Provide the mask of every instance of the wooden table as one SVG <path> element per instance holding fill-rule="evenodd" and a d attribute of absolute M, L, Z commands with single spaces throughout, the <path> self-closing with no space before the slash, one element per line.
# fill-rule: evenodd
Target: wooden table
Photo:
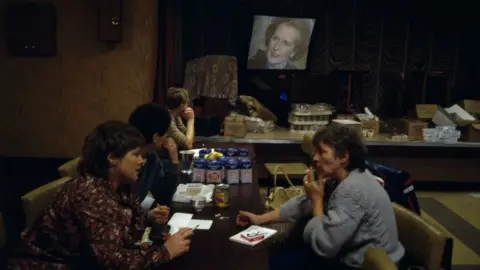
<path fill-rule="evenodd" d="M 231 270 L 238 269 L 268 269 L 268 244 L 264 243 L 260 244 L 255 247 L 251 247 L 243 245 L 230 241 L 229 238 L 243 229 L 236 226 L 236 217 L 239 210 L 245 210 L 257 213 L 264 213 L 264 207 L 261 202 L 257 178 L 254 171 L 253 183 L 249 184 L 231 185 L 231 196 L 230 207 L 225 209 L 220 209 L 214 206 L 207 206 L 201 212 L 196 213 L 189 204 L 181 203 L 172 203 L 172 213 L 179 212 L 194 213 L 193 219 L 206 219 L 213 220 L 213 224 L 210 230 L 197 230 L 192 238 L 192 242 L 190 251 L 182 256 L 174 259 L 166 265 L 161 267 L 161 269 L 180 269 L 184 270 L 193 269 L 197 270 L 206 269 L 210 270 L 215 269 L 227 269 Z M 226 219 L 219 219 L 214 216 L 220 213 Z"/>

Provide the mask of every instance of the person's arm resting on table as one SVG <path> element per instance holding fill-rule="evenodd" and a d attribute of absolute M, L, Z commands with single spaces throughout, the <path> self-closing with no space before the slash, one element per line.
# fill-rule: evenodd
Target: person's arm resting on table
<path fill-rule="evenodd" d="M 304 231 L 304 238 L 305 242 L 310 244 L 315 253 L 322 257 L 328 258 L 332 258 L 336 256 L 344 245 L 351 237 L 355 232 L 364 214 L 364 210 L 360 205 L 361 202 L 352 197 L 352 193 L 337 199 L 329 207 L 326 215 L 323 214 L 323 201 L 313 201 L 313 218 L 307 224 Z"/>
<path fill-rule="evenodd" d="M 168 250 L 163 246 L 155 246 L 153 245 L 146 249 L 142 249 L 135 247 L 122 247 L 123 241 L 120 228 L 103 214 L 101 209 L 96 206 L 87 203 L 80 206 L 76 214 L 80 222 L 81 230 L 84 230 L 88 238 L 89 247 L 95 260 L 101 268 L 116 269 L 142 269 L 155 267 L 170 260 L 170 256 Z"/>

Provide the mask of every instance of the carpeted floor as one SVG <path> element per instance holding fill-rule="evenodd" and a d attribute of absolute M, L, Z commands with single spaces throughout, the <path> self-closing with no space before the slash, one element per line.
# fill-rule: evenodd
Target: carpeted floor
<path fill-rule="evenodd" d="M 479 213 L 480 205 L 480 198 L 473 196 L 467 192 L 417 192 L 422 210 L 422 216 L 428 220 L 441 226 L 451 234 L 454 240 L 453 256 L 452 260 L 453 270 L 480 270 L 480 217 Z M 267 188 L 260 188 L 262 198 L 266 198 L 267 192 Z"/>

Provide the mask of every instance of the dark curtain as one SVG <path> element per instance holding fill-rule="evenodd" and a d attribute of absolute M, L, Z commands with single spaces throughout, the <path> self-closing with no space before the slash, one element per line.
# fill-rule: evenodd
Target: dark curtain
<path fill-rule="evenodd" d="M 158 52 L 156 84 L 154 95 L 154 101 L 163 105 L 164 102 L 166 91 L 169 87 L 183 85 L 183 71 L 184 67 L 182 43 L 182 0 L 165 0 L 163 1 L 159 1 L 158 14 L 159 19 L 158 24 L 159 37 L 158 42 Z"/>
<path fill-rule="evenodd" d="M 480 98 L 480 92 L 476 90 L 476 77 L 480 74 L 478 44 L 479 25 L 469 11 L 475 7 L 464 2 L 454 3 L 433 1 L 395 0 L 390 1 L 370 0 L 304 0 L 294 2 L 290 0 L 267 0 L 263 1 L 243 0 L 220 1 L 216 0 L 207 8 L 201 6 L 207 0 L 184 0 L 184 7 L 189 19 L 184 21 L 185 44 L 185 55 L 189 59 L 204 55 L 228 53 L 237 56 L 239 67 L 239 94 L 252 91 L 252 84 L 247 84 L 251 77 L 258 76 L 264 79 L 273 73 L 246 72 L 246 60 L 248 56 L 248 47 L 254 15 L 263 15 L 316 18 L 316 22 L 310 47 L 307 72 L 297 72 L 290 82 L 283 80 L 286 85 L 298 86 L 294 79 L 324 81 L 323 77 L 308 79 L 303 75 L 328 77 L 329 81 L 324 82 L 328 89 L 320 87 L 313 89 L 306 82 L 304 89 L 290 88 L 290 96 L 300 96 L 320 98 L 312 102 L 328 101 L 340 109 L 349 107 L 348 100 L 359 108 L 367 106 L 380 115 L 395 116 L 408 114 L 416 103 L 433 103 L 448 105 L 465 98 Z M 326 98 L 324 93 L 312 93 L 313 90 L 326 92 L 330 95 Z"/>

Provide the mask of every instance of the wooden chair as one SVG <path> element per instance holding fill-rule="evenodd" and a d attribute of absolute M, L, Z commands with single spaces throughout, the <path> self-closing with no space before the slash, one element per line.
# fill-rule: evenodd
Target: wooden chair
<path fill-rule="evenodd" d="M 396 219 L 400 242 L 404 245 L 406 252 L 405 262 L 410 265 L 420 266 L 430 270 L 451 269 L 451 265 L 453 245 L 453 239 L 447 232 L 427 222 L 424 218 L 393 202 L 393 207 Z"/>
<path fill-rule="evenodd" d="M 362 270 L 397 270 L 397 269 L 396 265 L 392 262 L 384 250 L 379 248 L 368 248 L 365 254 L 364 261 L 362 266 Z"/>
<path fill-rule="evenodd" d="M 25 227 L 28 228 L 32 226 L 35 221 L 42 213 L 56 194 L 60 187 L 68 181 L 72 179 L 71 177 L 64 177 L 37 188 L 33 190 L 21 197 L 22 204 L 25 216 Z"/>

